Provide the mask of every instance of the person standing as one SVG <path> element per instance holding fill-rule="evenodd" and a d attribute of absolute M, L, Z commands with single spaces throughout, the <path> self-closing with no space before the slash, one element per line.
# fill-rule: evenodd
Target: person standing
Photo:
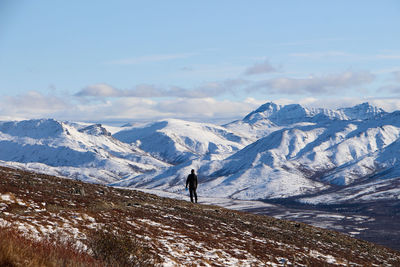
<path fill-rule="evenodd" d="M 189 184 L 190 199 L 192 203 L 196 203 L 197 203 L 197 195 L 196 190 L 198 185 L 198 181 L 197 176 L 194 169 L 192 169 L 191 172 L 192 173 L 188 175 L 186 182 L 186 187 L 187 189 Z M 195 201 L 195 202 L 193 200 L 193 196 Z"/>

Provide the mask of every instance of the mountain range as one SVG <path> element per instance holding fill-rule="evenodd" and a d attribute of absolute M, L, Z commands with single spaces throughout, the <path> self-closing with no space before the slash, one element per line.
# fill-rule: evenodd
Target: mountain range
<path fill-rule="evenodd" d="M 110 127 L 97 124 L 58 121 L 51 119 L 0 122 L 0 159 L 2 164 L 95 183 L 126 187 L 137 187 L 163 190 L 176 193 L 184 193 L 185 178 L 192 168 L 197 170 L 200 182 L 199 193 L 205 196 L 214 196 L 246 200 L 265 199 L 276 199 L 297 197 L 297 201 L 310 204 L 339 203 L 351 200 L 369 201 L 375 198 L 398 199 L 400 191 L 390 184 L 396 184 L 400 173 L 398 154 L 400 143 L 400 110 L 390 113 L 366 103 L 348 108 L 337 109 L 307 108 L 297 104 L 280 105 L 270 102 L 261 106 L 241 119 L 221 126 L 208 123 L 191 122 L 177 119 L 169 119 L 143 124 L 128 124 L 121 127 Z"/>
<path fill-rule="evenodd" d="M 399 159 L 400 139 L 400 110 L 390 113 L 366 103 L 352 107 L 339 109 L 306 108 L 300 105 L 279 105 L 270 102 L 261 106 L 241 119 L 222 125 L 168 119 L 146 123 L 126 124 L 120 127 L 76 122 L 63 122 L 51 119 L 0 122 L 0 165 L 93 183 L 118 187 L 134 188 L 179 199 L 186 198 L 185 181 L 191 169 L 195 169 L 199 178 L 198 192 L 200 203 L 209 203 L 301 222 L 346 233 L 399 250 L 400 226 L 397 222 L 400 217 L 400 163 Z M 238 201 L 247 202 L 243 207 L 237 206 Z"/>

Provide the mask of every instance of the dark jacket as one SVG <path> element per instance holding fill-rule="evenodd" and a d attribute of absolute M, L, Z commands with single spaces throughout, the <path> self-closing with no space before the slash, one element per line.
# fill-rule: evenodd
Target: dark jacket
<path fill-rule="evenodd" d="M 198 184 L 198 182 L 197 175 L 192 173 L 188 175 L 186 182 L 186 188 L 189 184 L 189 188 L 196 189 Z"/>

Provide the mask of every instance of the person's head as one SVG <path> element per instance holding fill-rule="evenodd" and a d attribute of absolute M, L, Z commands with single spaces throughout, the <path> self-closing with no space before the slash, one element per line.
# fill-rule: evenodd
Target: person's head
<path fill-rule="evenodd" d="M 193 170 L 192 168 L 191 173 L 194 174 L 195 172 L 194 168 Z"/>

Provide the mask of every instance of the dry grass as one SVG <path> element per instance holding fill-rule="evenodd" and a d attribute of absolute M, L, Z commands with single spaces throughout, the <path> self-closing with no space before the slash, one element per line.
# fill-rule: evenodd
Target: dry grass
<path fill-rule="evenodd" d="M 99 261 L 98 261 L 88 254 L 78 250 L 65 244 L 61 244 L 57 245 L 47 241 L 33 241 L 24 237 L 19 233 L 14 230 L 8 229 L 0 228 L 0 266 L 17 267 L 17 266 L 26 267 L 52 266 L 57 267 L 61 266 L 72 267 L 97 266 L 106 266 Z"/>
<path fill-rule="evenodd" d="M 114 230 L 110 228 L 103 230 L 99 230 L 92 232 L 88 238 L 88 245 L 92 252 L 94 257 L 111 266 L 118 266 L 147 267 L 156 266 L 160 261 L 160 259 L 151 254 L 149 248 L 136 238 L 114 232 Z"/>

